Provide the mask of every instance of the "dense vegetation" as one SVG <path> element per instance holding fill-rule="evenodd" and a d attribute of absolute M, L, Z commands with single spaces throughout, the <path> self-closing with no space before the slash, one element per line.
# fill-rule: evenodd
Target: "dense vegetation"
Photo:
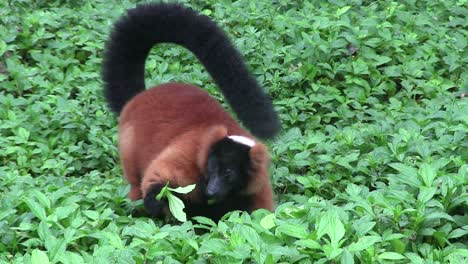
<path fill-rule="evenodd" d="M 0 3 L 0 263 L 181 263 L 467 263 L 468 103 L 464 95 L 468 88 L 466 0 L 430 1 L 344 1 L 196 0 L 183 2 L 212 17 L 222 25 L 245 56 L 256 77 L 269 91 L 280 114 L 284 130 L 277 140 L 270 142 L 272 157 L 271 174 L 278 205 L 275 212 L 259 211 L 252 214 L 232 212 L 217 224 L 203 217 L 185 223 L 153 221 L 145 216 L 141 202 L 131 202 L 126 197 L 129 188 L 123 179 L 116 146 L 117 120 L 108 110 L 103 100 L 100 70 L 103 46 L 112 22 L 137 1 L 7 0 Z M 204 87 L 221 100 L 212 81 L 197 60 L 184 49 L 168 44 L 155 48 L 147 64 L 147 84 L 155 84 L 173 80 L 193 83 Z"/>

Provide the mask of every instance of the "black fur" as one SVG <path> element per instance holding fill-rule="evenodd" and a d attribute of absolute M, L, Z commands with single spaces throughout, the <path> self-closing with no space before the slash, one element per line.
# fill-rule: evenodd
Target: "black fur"
<path fill-rule="evenodd" d="M 156 218 L 162 218 L 164 215 L 164 209 L 167 205 L 168 201 L 164 199 L 158 200 L 156 200 L 156 197 L 160 192 L 164 186 L 161 184 L 153 184 L 155 185 L 151 186 L 150 190 L 144 198 L 144 202 L 143 203 L 145 208 L 149 215 Z"/>
<path fill-rule="evenodd" d="M 209 154 L 204 179 L 205 179 L 206 187 L 204 192 L 208 199 L 213 199 L 219 201 L 223 201 L 225 198 L 237 193 L 244 189 L 248 180 L 249 165 L 250 163 L 249 153 L 250 147 L 234 141 L 228 138 L 225 138 L 213 145 Z"/>
<path fill-rule="evenodd" d="M 233 211 L 237 210 L 242 211 L 247 211 L 251 210 L 251 206 L 253 203 L 253 197 L 237 194 L 239 195 L 234 195 L 225 200 L 221 203 L 207 204 L 209 203 L 197 204 L 193 204 L 186 206 L 185 210 L 189 218 L 196 216 L 203 216 L 212 219 L 213 221 L 217 221 L 226 214 Z"/>
<path fill-rule="evenodd" d="M 144 69 L 145 61 L 152 47 L 159 43 L 174 43 L 183 46 L 195 54 L 202 63 L 218 85 L 236 114 L 248 129 L 256 136 L 263 138 L 272 138 L 280 129 L 279 119 L 273 108 L 271 101 L 250 73 L 244 63 L 241 55 L 232 44 L 225 33 L 209 18 L 179 4 L 156 3 L 140 4 L 136 8 L 128 10 L 128 14 L 116 22 L 112 33 L 106 45 L 103 66 L 103 77 L 105 84 L 105 95 L 111 109 L 119 114 L 126 102 L 134 96 L 145 89 L 144 76 Z"/>

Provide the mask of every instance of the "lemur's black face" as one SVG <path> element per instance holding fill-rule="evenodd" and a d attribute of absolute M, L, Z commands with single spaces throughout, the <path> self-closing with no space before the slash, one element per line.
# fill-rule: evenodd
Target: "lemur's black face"
<path fill-rule="evenodd" d="M 224 138 L 213 145 L 208 156 L 207 166 L 205 173 L 205 194 L 208 199 L 212 199 L 216 201 L 221 201 L 225 199 L 229 199 L 228 195 L 241 191 L 246 186 L 248 179 L 248 173 L 250 161 L 249 154 L 250 147 L 246 145 L 236 142 L 228 138 Z"/>

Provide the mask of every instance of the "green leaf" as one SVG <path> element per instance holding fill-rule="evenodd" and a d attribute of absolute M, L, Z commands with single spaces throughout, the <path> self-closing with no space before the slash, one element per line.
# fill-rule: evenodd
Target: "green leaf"
<path fill-rule="evenodd" d="M 59 259 L 62 263 L 79 264 L 83 264 L 85 263 L 83 257 L 73 252 L 65 252 Z"/>
<path fill-rule="evenodd" d="M 435 187 L 423 187 L 425 186 L 421 187 L 420 188 L 417 200 L 424 204 L 431 200 L 435 194 L 437 190 Z"/>
<path fill-rule="evenodd" d="M 51 202 L 49 198 L 43 193 L 36 189 L 35 188 L 32 192 L 34 196 L 39 202 L 41 205 L 48 209 L 51 208 Z"/>
<path fill-rule="evenodd" d="M 393 164 L 389 164 L 389 166 L 399 171 L 401 175 L 401 181 L 402 183 L 406 183 L 414 187 L 418 188 L 422 185 L 418 178 L 418 171 L 414 168 L 401 163 L 391 163 Z"/>
<path fill-rule="evenodd" d="M 410 260 L 412 264 L 422 264 L 427 263 L 419 256 L 417 255 L 419 254 L 413 253 L 409 252 L 411 253 L 406 253 L 405 256 Z"/>
<path fill-rule="evenodd" d="M 189 185 L 184 187 L 179 187 L 174 189 L 172 188 L 167 188 L 171 191 L 183 194 L 186 194 L 194 190 L 196 186 L 196 184 L 191 184 L 193 185 Z"/>
<path fill-rule="evenodd" d="M 362 59 L 358 59 L 352 63 L 353 68 L 353 72 L 356 74 L 368 74 L 369 72 L 368 68 L 368 64 L 363 60 Z"/>
<path fill-rule="evenodd" d="M 349 245 L 348 250 L 351 252 L 355 252 L 364 250 L 368 248 L 381 241 L 382 239 L 378 236 L 366 236 L 359 238 L 358 241 Z"/>
<path fill-rule="evenodd" d="M 394 239 L 396 240 L 391 240 L 390 242 L 393 248 L 396 252 L 401 254 L 405 252 L 406 248 L 406 244 L 400 240 L 398 239 Z"/>
<path fill-rule="evenodd" d="M 122 249 L 123 247 L 123 242 L 119 235 L 115 233 L 113 233 L 106 231 L 101 231 L 101 232 L 94 234 L 90 235 L 100 240 L 103 245 L 109 245 L 117 249 Z"/>
<path fill-rule="evenodd" d="M 330 229 L 328 233 L 328 234 L 330 237 L 332 245 L 336 248 L 337 246 L 338 248 L 338 244 L 344 236 L 345 235 L 345 231 L 344 226 L 337 216 L 336 218 L 330 219 Z"/>
<path fill-rule="evenodd" d="M 342 248 L 338 248 L 334 246 L 329 244 L 325 244 L 323 247 L 323 251 L 328 259 L 330 260 L 334 259 L 338 256 L 343 252 L 343 250 Z"/>
<path fill-rule="evenodd" d="M 446 213 L 442 212 L 433 212 L 426 215 L 425 214 L 425 218 L 426 220 L 439 219 L 445 219 L 450 221 L 454 221 L 453 217 Z"/>
<path fill-rule="evenodd" d="M 203 224 L 210 227 L 216 227 L 217 225 L 212 219 L 205 217 L 199 216 L 195 216 L 197 217 L 193 217 L 193 220 L 196 220 L 198 223 Z"/>
<path fill-rule="evenodd" d="M 239 226 L 239 233 L 254 249 L 258 251 L 263 241 L 262 240 L 256 231 L 252 228 L 248 226 L 241 226 L 243 225 Z"/>
<path fill-rule="evenodd" d="M 347 264 L 354 264 L 354 259 L 353 254 L 352 254 L 347 250 L 345 249 L 342 254 L 341 256 L 340 263 Z"/>
<path fill-rule="evenodd" d="M 419 170 L 419 174 L 420 174 L 423 181 L 427 187 L 431 187 L 435 178 L 437 173 L 435 169 L 430 165 L 426 163 L 424 163 Z"/>
<path fill-rule="evenodd" d="M 157 240 L 161 240 L 168 236 L 170 234 L 167 232 L 157 232 L 156 234 L 152 236 L 152 239 Z"/>
<path fill-rule="evenodd" d="M 40 250 L 36 249 L 34 249 L 31 254 L 31 263 L 34 264 L 46 264 L 50 263 L 50 261 L 46 253 Z"/>
<path fill-rule="evenodd" d="M 358 153 L 352 153 L 343 157 L 339 157 L 337 160 L 337 164 L 349 169 L 353 169 L 349 163 L 357 160 L 360 154 Z"/>
<path fill-rule="evenodd" d="M 56 159 L 50 159 L 46 160 L 41 168 L 42 169 L 53 169 L 58 167 L 59 165 Z"/>
<path fill-rule="evenodd" d="M 7 44 L 4 42 L 6 41 L 0 40 L 0 56 L 2 56 L 7 50 Z"/>
<path fill-rule="evenodd" d="M 347 12 L 351 7 L 352 6 L 346 6 L 339 8 L 336 12 L 336 16 L 338 17 Z"/>
<path fill-rule="evenodd" d="M 65 206 L 58 207 L 53 211 L 53 215 L 55 215 L 59 220 L 65 218 L 66 218 L 69 216 L 79 208 L 79 205 L 75 203 L 70 204 Z"/>
<path fill-rule="evenodd" d="M 200 248 L 197 253 L 197 254 L 201 254 L 214 253 L 219 254 L 226 251 L 228 244 L 223 240 L 216 238 L 212 238 L 214 239 L 205 239 L 201 244 Z"/>
<path fill-rule="evenodd" d="M 55 238 L 48 241 L 46 241 L 46 248 L 48 249 L 49 257 L 50 255 L 52 261 L 54 261 L 57 259 L 55 258 L 60 258 L 64 253 L 66 249 L 67 243 L 64 238 Z"/>
<path fill-rule="evenodd" d="M 291 224 L 282 224 L 277 227 L 276 231 L 296 238 L 306 238 L 308 235 L 307 227 L 305 225 Z"/>
<path fill-rule="evenodd" d="M 385 56 L 376 56 L 374 57 L 376 61 L 374 64 L 375 66 L 379 66 L 381 65 L 389 62 L 393 60 L 389 57 Z"/>
<path fill-rule="evenodd" d="M 83 213 L 84 215 L 93 220 L 98 220 L 99 218 L 99 212 L 90 210 L 84 210 Z"/>
<path fill-rule="evenodd" d="M 337 248 L 340 241 L 344 236 L 345 232 L 344 226 L 340 220 L 338 215 L 336 211 L 332 210 L 333 211 L 328 211 L 325 215 L 321 217 L 318 223 L 317 230 L 317 234 L 318 238 L 322 237 L 325 233 L 330 237 L 332 248 Z"/>
<path fill-rule="evenodd" d="M 447 238 L 450 239 L 459 238 L 468 235 L 468 226 L 464 226 L 464 227 L 456 229 L 450 232 L 450 233 Z"/>
<path fill-rule="evenodd" d="M 170 193 L 167 193 L 166 197 L 167 197 L 169 205 L 169 209 L 172 215 L 178 220 L 182 222 L 183 222 L 187 221 L 186 214 L 183 210 L 185 207 L 185 206 L 182 200 L 174 195 Z"/>
<path fill-rule="evenodd" d="M 30 198 L 28 197 L 24 197 L 23 200 L 34 215 L 41 220 L 45 220 L 46 218 L 46 213 L 44 208 L 39 204 Z"/>
<path fill-rule="evenodd" d="M 405 259 L 405 256 L 402 255 L 398 253 L 394 252 L 384 252 L 378 256 L 379 259 L 392 260 L 396 260 Z"/>
<path fill-rule="evenodd" d="M 21 127 L 19 128 L 18 129 L 18 135 L 22 140 L 27 141 L 29 139 L 30 133 L 29 131 Z"/>
<path fill-rule="evenodd" d="M 263 217 L 260 222 L 261 226 L 265 228 L 266 229 L 270 229 L 277 225 L 275 224 L 274 220 L 276 217 L 275 218 L 275 214 L 271 213 Z"/>
<path fill-rule="evenodd" d="M 158 195 L 156 195 L 155 199 L 160 200 L 167 196 L 170 191 L 169 190 L 169 186 L 168 188 L 169 183 L 166 183 L 166 184 L 161 190 Z"/>
<path fill-rule="evenodd" d="M 312 249 L 320 249 L 323 247 L 317 241 L 310 239 L 306 239 L 302 240 L 299 240 L 294 243 L 297 246 L 304 247 Z"/>
<path fill-rule="evenodd" d="M 52 239 L 54 239 L 50 230 L 48 226 L 46 221 L 42 220 L 39 225 L 38 228 L 38 234 L 42 241 L 46 241 Z"/>

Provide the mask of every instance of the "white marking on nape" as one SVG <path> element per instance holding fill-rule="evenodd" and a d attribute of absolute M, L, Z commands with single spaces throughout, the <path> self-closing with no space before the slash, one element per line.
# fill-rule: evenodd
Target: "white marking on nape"
<path fill-rule="evenodd" d="M 246 145 L 250 147 L 253 147 L 255 145 L 255 141 L 251 139 L 244 136 L 235 135 L 229 136 L 227 137 L 234 141 L 238 143 Z"/>

